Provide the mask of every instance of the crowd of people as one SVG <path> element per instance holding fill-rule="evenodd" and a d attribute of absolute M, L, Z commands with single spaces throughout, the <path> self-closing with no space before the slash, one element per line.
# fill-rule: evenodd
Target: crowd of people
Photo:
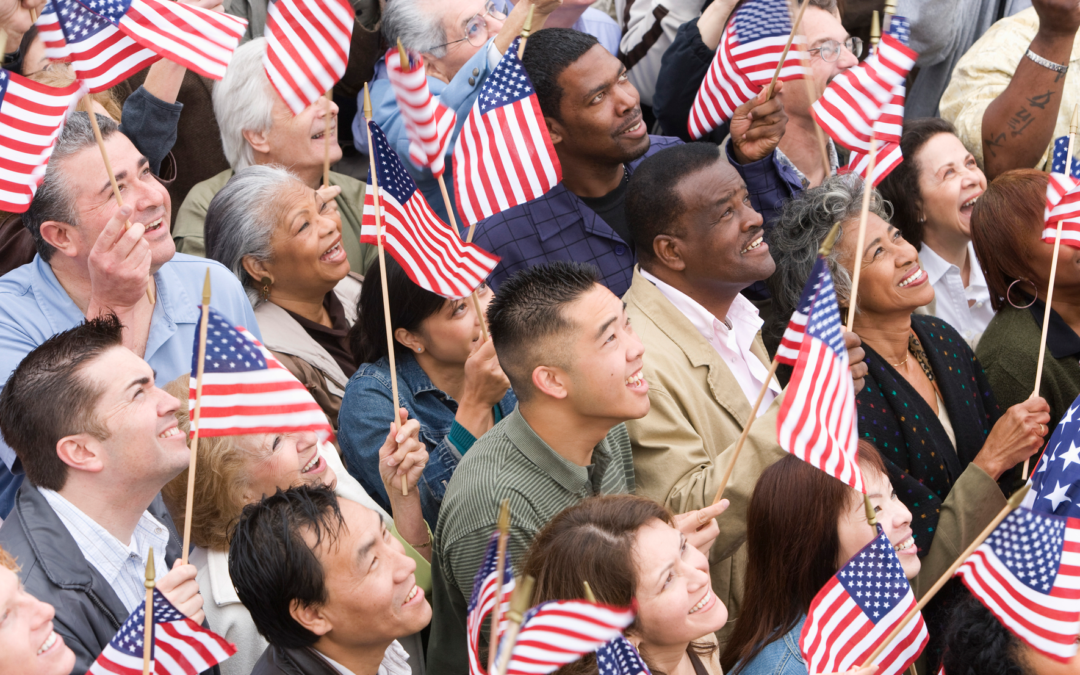
<path fill-rule="evenodd" d="M 1080 174 L 1080 162 L 1066 167 L 1069 121 L 1080 98 L 1079 0 L 897 0 L 919 59 L 908 83 L 900 164 L 874 189 L 846 170 L 848 151 L 822 135 L 810 106 L 836 76 L 858 65 L 872 47 L 866 0 L 808 0 L 799 26 L 809 85 L 785 80 L 737 108 L 728 123 L 691 143 L 687 117 L 738 0 L 357 0 L 348 68 L 331 95 L 293 115 L 263 69 L 268 0 L 179 0 L 248 19 L 248 29 L 222 80 L 212 82 L 166 59 L 93 98 L 93 113 L 71 113 L 27 212 L 0 217 L 0 674 L 83 675 L 141 602 L 151 548 L 158 589 L 180 612 L 235 644 L 237 653 L 213 669 L 223 675 L 463 675 L 470 672 L 468 604 L 504 501 L 511 514 L 508 549 L 515 573 L 537 579 L 533 602 L 591 598 L 638 612 L 626 633 L 654 674 L 807 675 L 798 639 L 815 594 L 873 536 L 861 493 L 781 449 L 776 428 L 791 367 L 769 368 L 827 236 L 839 224 L 828 262 L 842 315 L 854 318 L 844 338 L 854 390 L 860 465 L 871 505 L 919 598 L 1002 509 L 1080 392 L 1080 249 L 1062 245 L 1051 282 L 1052 245 L 1042 240 L 1049 171 Z M 382 56 L 396 44 L 423 56 L 430 91 L 463 125 L 485 82 L 532 15 L 523 57 L 563 178 L 551 191 L 477 222 L 474 242 L 501 260 L 473 297 L 447 298 L 420 287 L 395 258 L 360 240 L 368 166 L 362 88 L 369 85 L 373 115 L 435 213 L 450 216 L 435 174 L 410 162 L 408 132 Z M 189 506 L 189 389 L 204 277 L 218 315 L 253 334 L 309 392 L 336 434 L 266 432 L 201 439 Z M 1026 647 L 954 579 L 923 610 L 930 640 L 915 666 L 919 673 L 1080 673 L 1080 657 L 1059 664 Z M 34 20 L 45 0 L 0 0 L 0 29 L 8 35 L 3 68 L 56 87 L 75 81 L 72 65 L 51 60 Z M 559 672 L 596 675 L 602 666 L 589 655 Z M 1044 318 L 1049 317 L 1042 385 L 1035 390 Z M 858 252 L 860 211 L 869 188 L 864 250 Z M 106 171 L 89 114 L 94 114 L 114 176 Z"/>

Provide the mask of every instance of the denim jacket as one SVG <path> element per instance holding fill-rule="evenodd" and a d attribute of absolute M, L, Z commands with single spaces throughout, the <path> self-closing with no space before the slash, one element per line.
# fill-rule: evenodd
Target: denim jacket
<path fill-rule="evenodd" d="M 377 362 L 362 364 L 347 384 L 340 411 L 338 440 L 349 471 L 381 506 L 390 513 L 391 507 L 378 469 L 379 451 L 387 436 L 394 417 L 393 397 L 388 359 L 384 357 Z M 421 426 L 419 436 L 426 446 L 430 457 L 418 485 L 424 518 L 434 532 L 438 513 L 449 481 L 463 454 L 450 440 L 458 403 L 434 385 L 410 352 L 406 352 L 397 358 L 397 368 L 400 403 L 407 411 L 410 419 L 417 419 Z M 498 407 L 503 418 L 516 408 L 517 400 L 512 390 L 508 390 Z"/>
<path fill-rule="evenodd" d="M 799 642 L 806 617 L 805 614 L 792 629 L 781 638 L 770 643 L 741 670 L 739 675 L 808 675 L 808 667 L 800 651 Z"/>

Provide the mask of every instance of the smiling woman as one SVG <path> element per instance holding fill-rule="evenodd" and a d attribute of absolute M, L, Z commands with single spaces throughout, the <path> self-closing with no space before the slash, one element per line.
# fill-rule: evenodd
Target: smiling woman
<path fill-rule="evenodd" d="M 17 575 L 18 569 L 15 561 L 0 547 L 0 673 L 20 673 L 26 675 L 68 675 L 75 665 L 75 655 L 53 628 L 54 608 L 47 603 L 37 600 L 24 589 Z"/>

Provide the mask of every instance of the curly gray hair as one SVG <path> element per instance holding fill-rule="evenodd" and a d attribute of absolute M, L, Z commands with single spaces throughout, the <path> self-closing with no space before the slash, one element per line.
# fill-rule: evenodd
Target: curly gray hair
<path fill-rule="evenodd" d="M 769 237 L 770 250 L 776 265 L 776 272 L 767 280 L 773 300 L 774 322 L 769 331 L 775 337 L 781 334 L 798 304 L 804 287 L 812 271 L 821 244 L 834 224 L 840 223 L 836 244 L 842 240 L 850 224 L 852 234 L 856 233 L 863 197 L 863 180 L 856 174 L 844 174 L 831 177 L 819 186 L 805 191 L 786 203 Z M 838 261 L 839 247 L 835 246 L 827 259 L 840 305 L 847 306 L 851 288 L 851 273 Z M 875 190 L 871 193 L 870 211 L 888 222 L 891 217 L 892 206 Z"/>

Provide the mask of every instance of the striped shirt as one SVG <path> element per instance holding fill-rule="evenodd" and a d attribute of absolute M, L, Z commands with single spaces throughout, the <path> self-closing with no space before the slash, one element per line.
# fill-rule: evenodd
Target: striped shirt
<path fill-rule="evenodd" d="M 165 555 L 170 536 L 168 527 L 152 516 L 148 511 L 144 511 L 134 531 L 130 544 L 121 543 L 117 538 L 58 493 L 44 488 L 39 488 L 40 492 L 66 527 L 85 558 L 101 575 L 114 591 L 129 612 L 134 611 L 145 599 L 145 579 L 146 555 L 149 547 L 153 546 L 156 577 L 159 578 L 168 572 Z"/>
<path fill-rule="evenodd" d="M 635 484 L 631 447 L 626 426 L 618 423 L 594 449 L 591 468 L 575 465 L 559 455 L 532 430 L 518 409 L 482 436 L 463 458 L 450 480 L 440 511 L 434 539 L 432 632 L 427 670 L 436 673 L 465 673 L 468 669 L 466 630 L 467 601 L 492 532 L 495 528 L 502 499 L 510 500 L 511 526 L 508 546 L 513 564 L 521 566 L 533 538 L 557 513 L 593 495 L 633 493 Z"/>

